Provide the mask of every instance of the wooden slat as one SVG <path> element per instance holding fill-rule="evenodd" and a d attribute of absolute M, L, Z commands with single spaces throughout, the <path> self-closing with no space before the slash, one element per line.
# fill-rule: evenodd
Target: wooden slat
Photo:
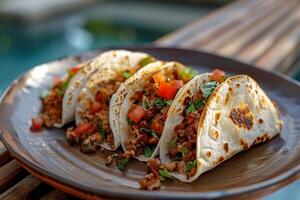
<path fill-rule="evenodd" d="M 13 160 L 11 161 L 0 168 L 0 193 L 4 192 L 7 189 L 14 184 L 15 184 L 21 179 L 25 177 L 27 173 L 25 171 L 16 160 Z"/>
<path fill-rule="evenodd" d="M 0 199 L 3 200 L 12 200 L 10 199 L 19 200 L 28 199 L 28 194 L 35 188 L 42 183 L 40 181 L 31 175 L 29 175 L 24 179 L 19 182 L 8 190 L 7 191 L 0 195 Z"/>
<path fill-rule="evenodd" d="M 211 14 L 184 27 L 157 40 L 155 43 L 159 45 L 170 46 L 183 46 L 181 45 L 188 46 L 192 46 L 195 38 L 197 41 L 197 37 L 201 32 L 201 34 L 206 31 L 212 29 L 217 26 L 226 23 L 224 20 L 225 19 L 229 21 L 231 20 L 235 20 L 235 16 L 239 16 L 248 10 L 258 8 L 262 3 L 270 1 L 260 0 L 240 0 L 235 2 L 221 8 Z"/>
<path fill-rule="evenodd" d="M 286 17 L 284 21 L 277 26 L 273 27 L 275 29 L 269 30 L 268 34 L 264 34 L 263 36 L 247 45 L 244 49 L 236 54 L 239 59 L 244 61 L 248 63 L 254 62 L 272 47 L 276 42 L 280 40 L 281 37 L 283 37 L 289 32 L 293 31 L 293 29 L 300 26 L 300 10 L 298 7 L 296 10 L 287 17 Z"/>
<path fill-rule="evenodd" d="M 276 68 L 281 71 L 284 72 L 288 69 L 289 65 L 293 62 L 299 53 L 300 43 L 300 26 L 298 26 L 293 29 L 293 31 L 281 38 L 272 48 L 272 49 L 267 52 L 255 62 L 257 66 L 262 67 L 267 67 L 267 69 L 274 69 Z"/>
<path fill-rule="evenodd" d="M 288 18 L 288 22 L 292 22 L 289 16 L 293 16 L 292 15 L 293 12 L 297 12 L 297 6 L 298 2 L 294 1 L 290 1 L 286 3 L 285 3 L 279 7 L 277 9 L 273 15 L 272 13 L 272 17 L 267 17 L 264 19 L 258 22 L 256 25 L 245 28 L 242 32 L 237 35 L 236 34 L 236 38 L 226 41 L 221 48 L 217 48 L 216 51 L 220 54 L 228 56 L 235 56 L 250 44 L 258 39 L 260 36 L 265 35 L 269 35 L 276 30 L 281 23 L 285 21 L 286 18 Z M 284 27 L 287 28 L 291 28 L 289 27 Z"/>
<path fill-rule="evenodd" d="M 276 69 L 282 72 L 292 71 L 291 66 L 299 54 L 299 44 L 300 38 L 298 37 L 300 4 L 299 0 L 270 0 L 266 1 L 254 0 L 248 1 L 240 0 L 235 3 L 225 7 L 218 11 L 213 13 L 206 17 L 158 40 L 156 44 L 160 45 L 177 46 L 188 48 L 199 49 L 203 51 L 211 52 L 230 57 L 270 70 Z"/>
<path fill-rule="evenodd" d="M 55 189 L 53 190 L 41 198 L 40 200 L 74 200 L 78 199 L 78 198 L 71 196 L 61 191 Z"/>
<path fill-rule="evenodd" d="M 247 26 L 250 23 L 254 21 L 262 15 L 268 10 L 272 9 L 276 4 L 276 0 L 269 0 L 261 3 L 257 2 L 254 7 L 248 8 L 244 8 L 243 12 L 238 13 L 239 15 L 234 14 L 236 13 L 229 12 L 233 18 L 229 19 L 222 19 L 223 23 L 219 25 L 215 25 L 212 29 L 200 32 L 196 35 L 191 38 L 187 38 L 187 41 L 183 42 L 183 47 L 188 46 L 200 49 L 204 49 L 208 51 L 213 51 L 217 49 L 221 44 L 227 42 L 228 39 L 234 37 L 234 34 L 243 29 L 242 28 Z M 252 15 L 257 12 L 261 15 Z"/>
<path fill-rule="evenodd" d="M 12 159 L 5 147 L 1 141 L 0 142 L 0 167 L 2 166 L 11 160 L 12 160 Z"/>

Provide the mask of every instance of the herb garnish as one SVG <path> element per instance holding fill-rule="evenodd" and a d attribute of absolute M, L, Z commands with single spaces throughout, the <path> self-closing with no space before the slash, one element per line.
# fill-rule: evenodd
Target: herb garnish
<path fill-rule="evenodd" d="M 214 81 L 210 81 L 208 82 L 201 85 L 200 84 L 200 88 L 202 92 L 203 97 L 206 98 L 209 96 L 210 96 L 210 95 L 219 84 L 218 82 Z"/>
<path fill-rule="evenodd" d="M 200 108 L 203 108 L 205 105 L 205 99 L 201 99 L 203 100 L 195 100 L 189 104 L 189 105 L 186 111 L 187 113 L 188 114 L 197 110 Z"/>
<path fill-rule="evenodd" d="M 146 109 L 149 109 L 150 107 L 149 103 L 146 99 L 143 103 L 143 107 Z"/>
<path fill-rule="evenodd" d="M 152 148 L 147 145 L 144 149 L 144 154 L 147 158 L 151 157 L 151 156 L 153 152 Z"/>
<path fill-rule="evenodd" d="M 174 137 L 169 144 L 169 149 L 170 149 L 175 145 L 177 141 L 177 137 Z"/>
<path fill-rule="evenodd" d="M 133 125 L 134 123 L 128 116 L 127 119 L 128 125 Z"/>
<path fill-rule="evenodd" d="M 172 179 L 172 177 L 171 173 L 164 168 L 165 169 L 159 169 L 159 173 L 161 177 L 165 178 Z"/>
<path fill-rule="evenodd" d="M 148 64 L 156 60 L 152 57 L 150 56 L 148 56 L 146 57 L 141 60 L 140 60 L 138 64 L 142 67 L 143 67 Z"/>
<path fill-rule="evenodd" d="M 117 160 L 117 165 L 119 169 L 119 170 L 123 171 L 128 163 L 129 161 L 129 159 L 127 158 L 125 158 L 121 160 Z"/>
<path fill-rule="evenodd" d="M 162 100 L 161 98 L 157 98 L 154 102 L 155 106 L 159 109 L 161 109 L 166 105 L 171 105 L 173 101 L 171 100 Z"/>
<path fill-rule="evenodd" d="M 141 128 L 140 130 L 141 132 L 144 131 L 151 136 L 157 138 L 159 138 L 156 133 L 155 131 L 145 128 Z"/>
<path fill-rule="evenodd" d="M 103 126 L 103 122 L 100 118 L 98 125 L 99 130 L 98 128 L 99 133 L 102 137 L 104 140 L 106 137 L 106 133 Z"/>
<path fill-rule="evenodd" d="M 194 161 L 189 161 L 187 165 L 187 171 L 190 172 L 195 166 L 196 168 L 196 160 L 192 160 Z"/>
<path fill-rule="evenodd" d="M 180 150 L 180 152 L 181 152 L 183 156 L 187 154 L 189 150 L 188 149 L 186 146 L 182 146 Z"/>
<path fill-rule="evenodd" d="M 123 71 L 122 74 L 123 78 L 127 79 L 133 74 L 131 72 L 127 71 Z"/>
<path fill-rule="evenodd" d="M 179 70 L 179 75 L 180 79 L 186 80 L 190 80 L 191 79 L 196 75 L 197 75 L 197 71 L 196 71 L 190 67 L 185 67 Z"/>

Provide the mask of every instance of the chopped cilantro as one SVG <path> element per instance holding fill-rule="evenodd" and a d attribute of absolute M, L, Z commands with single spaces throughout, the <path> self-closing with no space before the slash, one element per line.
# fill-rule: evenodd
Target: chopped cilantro
<path fill-rule="evenodd" d="M 123 171 L 128 163 L 129 161 L 129 159 L 127 158 L 125 158 L 121 160 L 117 160 L 117 165 L 119 169 L 119 170 Z"/>
<path fill-rule="evenodd" d="M 202 92 L 203 97 L 206 98 L 208 97 L 219 84 L 219 83 L 215 81 L 212 81 L 205 83 L 201 85 L 200 84 L 200 88 Z"/>
<path fill-rule="evenodd" d="M 174 137 L 169 144 L 169 149 L 170 149 L 175 145 L 177 141 L 177 137 Z"/>
<path fill-rule="evenodd" d="M 175 162 L 173 161 L 181 161 L 181 157 L 177 156 L 173 157 L 172 156 L 171 161 Z"/>
<path fill-rule="evenodd" d="M 174 100 L 167 100 L 165 101 L 167 105 L 171 105 L 173 101 Z"/>
<path fill-rule="evenodd" d="M 103 126 L 103 122 L 100 118 L 98 125 L 99 130 L 98 128 L 99 133 L 102 137 L 104 140 L 106 137 L 106 133 Z"/>
<path fill-rule="evenodd" d="M 149 103 L 146 99 L 143 103 L 143 107 L 146 109 L 149 109 L 150 107 Z"/>
<path fill-rule="evenodd" d="M 191 80 L 196 74 L 197 76 L 197 71 L 196 71 L 190 67 L 185 67 L 179 70 L 179 75 L 180 79 L 187 80 Z"/>
<path fill-rule="evenodd" d="M 151 158 L 151 156 L 153 152 L 154 151 L 150 148 L 152 147 L 146 146 L 144 149 L 144 155 L 149 158 L 150 156 Z"/>
<path fill-rule="evenodd" d="M 184 155 L 186 155 L 188 152 L 189 151 L 187 147 L 186 146 L 182 146 L 180 150 L 180 152 Z"/>
<path fill-rule="evenodd" d="M 145 128 L 141 128 L 140 130 L 141 132 L 144 131 L 148 133 L 146 134 L 149 134 L 153 137 L 158 138 L 158 137 L 155 131 Z"/>
<path fill-rule="evenodd" d="M 186 111 L 187 113 L 188 114 L 193 112 L 197 110 L 196 109 L 193 103 L 189 103 L 191 104 L 189 105 Z"/>
<path fill-rule="evenodd" d="M 165 178 L 172 179 L 172 177 L 171 173 L 164 168 L 165 169 L 159 169 L 159 173 L 161 177 Z"/>
<path fill-rule="evenodd" d="M 203 100 L 195 100 L 191 103 L 189 105 L 186 111 L 187 113 L 188 114 L 197 110 L 200 108 L 203 108 L 205 105 L 205 99 L 201 99 Z"/>
<path fill-rule="evenodd" d="M 133 125 L 134 123 L 128 116 L 127 119 L 128 125 Z"/>
<path fill-rule="evenodd" d="M 165 102 L 160 98 L 157 98 L 154 102 L 155 106 L 160 109 L 165 106 Z"/>
<path fill-rule="evenodd" d="M 142 67 L 143 67 L 156 60 L 152 57 L 150 56 L 148 56 L 139 61 L 139 65 Z"/>
<path fill-rule="evenodd" d="M 171 105 L 173 101 L 171 100 L 162 100 L 161 98 L 157 98 L 154 102 L 155 106 L 159 109 L 161 109 L 166 105 Z"/>
<path fill-rule="evenodd" d="M 193 103 L 196 110 L 200 109 L 198 108 L 203 108 L 204 107 L 206 102 L 205 99 L 200 99 L 202 100 L 195 100 Z"/>
<path fill-rule="evenodd" d="M 190 172 L 195 166 L 196 168 L 196 160 L 192 160 L 194 161 L 189 161 L 187 165 L 187 171 Z"/>
<path fill-rule="evenodd" d="M 123 78 L 127 79 L 132 75 L 131 72 L 127 71 L 123 71 L 122 74 Z"/>
<path fill-rule="evenodd" d="M 61 82 L 58 88 L 58 94 L 62 96 L 63 96 L 68 86 L 69 82 L 69 80 L 64 80 L 66 81 Z"/>

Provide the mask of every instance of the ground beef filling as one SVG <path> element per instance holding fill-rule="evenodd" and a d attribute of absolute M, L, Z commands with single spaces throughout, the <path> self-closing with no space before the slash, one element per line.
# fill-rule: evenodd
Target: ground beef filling
<path fill-rule="evenodd" d="M 81 150 L 82 152 L 87 153 L 95 152 L 97 150 L 97 146 L 99 146 L 106 141 L 113 149 L 114 147 L 114 140 L 112 131 L 110 127 L 109 120 L 109 104 L 111 96 L 114 94 L 121 84 L 123 82 L 132 74 L 136 71 L 133 68 L 132 71 L 123 71 L 117 74 L 117 75 L 114 79 L 104 83 L 98 87 L 100 88 L 97 92 L 95 96 L 95 101 L 90 103 L 90 108 L 87 112 L 83 114 L 83 123 L 78 126 L 75 130 L 72 128 L 68 129 L 67 134 L 66 132 L 67 139 L 70 144 L 80 144 Z"/>
<path fill-rule="evenodd" d="M 133 97 L 132 95 L 133 104 L 128 112 L 128 124 L 130 128 L 130 139 L 125 142 L 127 149 L 124 154 L 124 157 L 129 158 L 133 156 L 145 155 L 146 157 L 150 157 L 158 143 L 158 142 L 163 130 L 164 123 L 166 119 L 168 110 L 173 99 L 167 99 L 159 96 L 158 92 L 160 83 L 155 82 L 152 78 L 145 85 L 143 90 L 137 91 Z M 165 78 L 167 83 L 171 83 L 175 80 L 179 80 L 183 83 L 179 78 L 178 73 L 176 68 L 173 69 L 168 71 L 163 71 L 163 76 L 167 78 Z M 130 119 L 131 113 L 138 107 L 142 109 L 139 113 L 143 112 L 144 113 L 141 119 L 137 123 Z"/>
<path fill-rule="evenodd" d="M 113 134 L 109 124 L 109 104 L 110 98 L 116 91 L 119 86 L 123 81 L 124 80 L 112 80 L 108 82 L 101 86 L 95 97 L 95 102 L 91 103 L 89 111 L 83 114 L 83 123 L 74 130 L 73 128 L 67 130 L 67 139 L 70 144 L 80 144 L 81 150 L 82 152 L 87 153 L 95 152 L 100 144 L 107 142 L 114 149 L 114 143 Z M 88 127 L 81 130 L 80 131 L 81 127 Z M 77 130 L 79 130 L 79 135 Z"/>
<path fill-rule="evenodd" d="M 175 166 L 171 171 L 175 171 L 186 175 L 188 178 L 192 176 L 196 173 L 196 145 L 197 129 L 198 123 L 200 119 L 203 107 L 201 106 L 196 110 L 188 110 L 191 104 L 189 98 L 185 98 L 185 106 L 186 106 L 185 110 L 182 114 L 184 118 L 181 124 L 177 125 L 174 130 L 173 134 L 173 138 L 169 145 L 169 151 L 168 155 L 171 160 L 172 161 L 166 165 Z M 201 99 L 201 92 L 192 100 L 193 104 Z"/>
<path fill-rule="evenodd" d="M 64 94 L 69 82 L 72 77 L 69 77 L 63 80 L 59 80 L 55 83 L 53 87 L 45 97 L 43 97 L 43 110 L 41 116 L 43 118 L 45 126 L 48 127 L 53 127 L 53 125 L 57 123 L 57 124 L 61 123 L 62 111 L 62 103 Z"/>

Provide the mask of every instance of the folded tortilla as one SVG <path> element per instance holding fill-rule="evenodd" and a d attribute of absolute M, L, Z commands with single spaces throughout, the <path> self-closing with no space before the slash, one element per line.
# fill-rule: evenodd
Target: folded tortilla
<path fill-rule="evenodd" d="M 86 82 L 90 77 L 96 70 L 99 66 L 97 65 L 90 60 L 79 65 L 78 67 L 81 68 L 72 78 L 69 82 L 66 90 L 63 97 L 62 107 L 62 111 L 61 122 L 59 123 L 54 124 L 55 127 L 60 128 L 66 124 L 71 122 L 74 120 L 75 116 L 75 110 L 76 104 L 79 94 L 83 87 Z"/>
<path fill-rule="evenodd" d="M 105 90 L 111 92 L 113 92 L 111 88 L 107 88 L 109 85 L 118 88 L 118 84 L 119 80 L 116 80 L 118 76 L 122 76 L 123 71 L 127 73 L 126 76 L 131 76 L 131 73 L 134 73 L 137 69 L 141 67 L 141 62 L 143 62 L 149 58 L 153 58 L 151 56 L 145 53 L 137 52 L 133 52 L 125 50 L 113 50 L 104 53 L 93 61 L 95 65 L 100 66 L 96 72 L 91 76 L 84 86 L 80 92 L 76 107 L 75 120 L 77 126 L 85 122 L 89 122 L 92 120 L 89 118 L 91 106 L 96 100 L 96 96 L 98 92 Z M 111 150 L 115 150 L 120 144 L 120 140 L 118 135 L 113 132 L 113 145 L 110 145 L 105 141 L 99 145 L 106 149 Z M 105 124 L 108 120 L 108 113 L 103 113 L 99 114 L 101 121 Z M 105 132 L 105 131 L 109 132 L 110 127 L 105 125 L 101 129 Z M 110 95 L 105 101 L 106 102 L 110 102 Z M 114 98 L 111 101 L 115 101 Z"/>
<path fill-rule="evenodd" d="M 196 146 L 196 160 L 195 158 L 196 171 L 193 176 L 187 176 L 185 173 L 176 171 L 171 172 L 172 176 L 184 182 L 191 182 L 197 179 L 200 175 L 232 157 L 236 154 L 251 147 L 256 144 L 269 140 L 281 132 L 282 126 L 282 122 L 279 116 L 279 112 L 277 108 L 253 79 L 246 75 L 238 75 L 226 79 L 224 82 L 217 86 L 208 98 L 206 102 L 197 125 Z M 184 101 L 188 98 L 192 99 L 201 90 L 201 86 L 210 80 L 211 73 L 206 73 L 197 76 L 184 86 L 178 93 L 170 108 L 163 132 L 160 142 L 160 158 L 163 164 L 171 163 L 169 151 L 172 141 L 174 141 L 174 133 L 175 127 L 183 122 L 183 114 L 186 108 Z"/>
<path fill-rule="evenodd" d="M 133 76 L 126 81 L 118 90 L 115 95 L 121 98 L 117 105 L 121 104 L 121 110 L 119 114 L 119 123 L 113 119 L 117 119 L 115 113 L 118 113 L 117 109 L 113 109 L 111 121 L 114 123 L 115 127 L 114 131 L 120 135 L 121 145 L 126 155 L 129 150 L 127 145 L 137 139 L 137 137 L 142 135 L 141 132 L 141 128 L 137 135 L 133 134 L 129 124 L 128 118 L 128 114 L 130 110 L 134 103 L 134 97 L 136 93 L 143 91 L 146 84 L 152 77 L 156 73 L 164 71 L 172 71 L 177 68 L 177 69 L 181 69 L 186 68 L 181 63 L 175 62 L 163 62 L 159 61 L 150 64 L 141 69 Z M 135 152 L 133 157 L 141 161 L 146 161 L 151 158 L 155 157 L 157 154 L 159 149 L 159 145 L 155 145 L 155 148 L 150 150 L 147 157 L 144 153 L 139 155 Z M 155 137 L 159 139 L 157 133 L 153 132 L 153 130 L 147 129 L 149 137 Z M 166 100 L 161 100 L 162 104 L 166 102 Z M 146 122 L 150 124 L 152 119 Z M 161 121 L 162 125 L 165 122 Z M 118 129 L 117 124 L 120 124 Z M 158 84 L 157 82 L 153 84 Z M 139 106 L 144 106 L 143 104 Z"/>

